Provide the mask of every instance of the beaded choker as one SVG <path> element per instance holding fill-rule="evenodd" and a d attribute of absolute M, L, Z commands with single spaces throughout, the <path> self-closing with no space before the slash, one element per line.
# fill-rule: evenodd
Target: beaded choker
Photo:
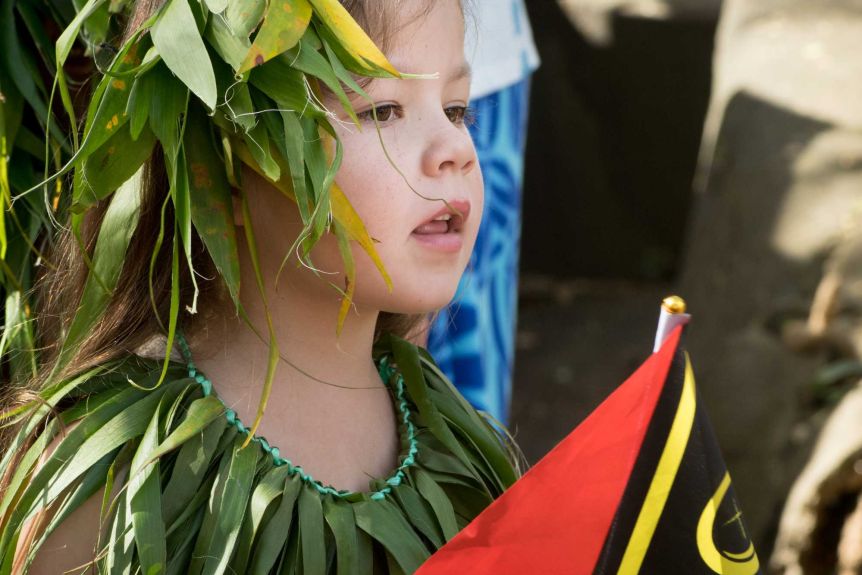
<path fill-rule="evenodd" d="M 399 465 L 391 476 L 384 480 L 386 487 L 369 493 L 371 500 L 380 500 L 391 492 L 392 487 L 400 485 L 405 476 L 405 470 L 413 466 L 419 449 L 411 413 L 404 395 L 404 383 L 402 375 L 392 367 L 388 357 L 384 356 L 378 360 L 378 371 L 382 380 L 394 394 L 399 411 L 399 427 L 401 435 L 401 444 L 409 447 L 399 455 Z M 262 436 L 256 435 L 251 438 L 263 451 L 272 456 L 275 467 L 287 466 L 289 475 L 298 475 L 304 483 L 308 484 L 322 494 L 327 494 L 342 498 L 355 494 L 349 490 L 340 490 L 317 481 L 300 466 L 281 456 L 280 451 Z M 204 396 L 212 396 L 222 401 L 213 391 L 212 382 L 195 367 L 188 344 L 182 334 L 178 334 L 177 340 L 188 370 L 189 377 L 195 380 L 201 387 Z M 241 433 L 247 435 L 250 431 L 241 421 L 234 410 L 229 408 L 222 402 L 225 407 L 225 415 L 229 423 Z"/>

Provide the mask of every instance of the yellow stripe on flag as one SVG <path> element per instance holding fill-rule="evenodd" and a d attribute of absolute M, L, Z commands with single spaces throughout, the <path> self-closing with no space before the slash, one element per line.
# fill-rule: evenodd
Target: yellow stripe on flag
<path fill-rule="evenodd" d="M 688 354 L 685 353 L 686 367 L 682 393 L 667 440 L 644 502 L 639 514 L 621 562 L 617 575 L 633 575 L 639 572 L 641 566 L 662 513 L 685 452 L 693 425 L 696 408 L 696 397 L 693 372 Z"/>
<path fill-rule="evenodd" d="M 714 495 L 707 503 L 702 512 L 698 522 L 697 531 L 697 543 L 699 552 L 702 558 L 712 571 L 724 575 L 755 575 L 759 570 L 759 561 L 754 549 L 753 543 L 750 542 L 748 548 L 742 553 L 734 553 L 718 550 L 713 537 L 713 530 L 717 512 L 731 484 L 730 473 L 725 473 L 722 481 Z M 734 521 L 742 514 L 738 513 Z"/>

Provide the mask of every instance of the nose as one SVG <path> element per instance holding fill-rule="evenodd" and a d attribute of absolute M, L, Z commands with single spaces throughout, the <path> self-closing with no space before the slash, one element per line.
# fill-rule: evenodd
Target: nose
<path fill-rule="evenodd" d="M 429 140 L 422 159 L 422 168 L 425 175 L 429 177 L 437 177 L 450 172 L 454 174 L 458 173 L 466 175 L 476 168 L 478 162 L 474 145 L 470 136 L 466 129 L 452 124 L 447 121 L 447 125 L 435 133 Z"/>

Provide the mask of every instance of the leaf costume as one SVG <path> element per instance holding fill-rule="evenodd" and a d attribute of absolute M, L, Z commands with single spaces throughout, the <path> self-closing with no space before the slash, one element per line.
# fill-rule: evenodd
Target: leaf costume
<path fill-rule="evenodd" d="M 389 478 L 372 480 L 370 493 L 346 493 L 318 483 L 259 437 L 242 449 L 248 431 L 212 392 L 210 382 L 191 365 L 172 363 L 163 384 L 147 390 L 160 377 L 160 363 L 132 356 L 89 372 L 59 392 L 70 406 L 49 420 L 13 471 L 8 453 L 2 471 L 15 474 L 0 509 L 6 517 L 0 536 L 1 572 L 7 573 L 24 518 L 55 501 L 57 510 L 48 532 L 88 497 L 101 493 L 107 537 L 100 541 L 97 564 L 99 573 L 288 573 L 335 574 L 410 573 L 517 479 L 500 435 L 470 407 L 438 370 L 427 353 L 394 336 L 384 337 L 375 348 L 376 361 L 390 388 L 399 417 L 402 444 L 398 467 Z M 59 445 L 50 459 L 27 482 L 27 475 L 46 444 L 59 432 L 61 422 L 78 424 Z M 125 481 L 118 492 L 114 481 Z"/>

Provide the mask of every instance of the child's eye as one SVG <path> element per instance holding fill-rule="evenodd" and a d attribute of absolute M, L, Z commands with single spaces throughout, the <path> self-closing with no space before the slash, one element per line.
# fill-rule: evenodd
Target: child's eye
<path fill-rule="evenodd" d="M 380 123 L 384 123 L 395 119 L 401 116 L 401 107 L 394 104 L 385 104 L 381 105 L 378 105 L 373 108 L 363 112 L 358 113 L 357 116 L 360 120 L 374 122 L 376 113 L 376 120 Z"/>
<path fill-rule="evenodd" d="M 474 121 L 474 109 L 468 106 L 452 106 L 445 108 L 445 112 L 451 123 L 458 125 L 472 125 Z"/>

